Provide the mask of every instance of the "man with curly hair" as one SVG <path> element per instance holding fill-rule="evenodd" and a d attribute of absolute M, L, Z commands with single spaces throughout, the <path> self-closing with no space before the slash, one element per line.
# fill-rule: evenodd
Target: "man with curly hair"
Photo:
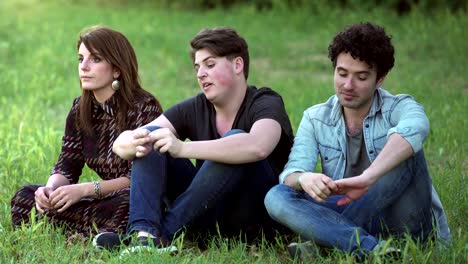
<path fill-rule="evenodd" d="M 329 56 L 334 68 L 334 82 L 335 94 L 327 102 L 313 106 L 305 111 L 296 136 L 289 160 L 280 176 L 280 184 L 271 189 L 265 199 L 265 205 L 271 217 L 300 235 L 304 239 L 322 246 L 331 247 L 360 256 L 368 255 L 372 252 L 385 253 L 391 249 L 383 239 L 390 235 L 397 237 L 406 234 L 421 242 L 427 240 L 433 230 L 433 212 L 440 229 L 442 239 L 449 240 L 449 232 L 440 200 L 432 186 L 422 147 L 423 143 L 429 132 L 429 122 L 422 106 L 409 95 L 393 95 L 381 87 L 388 73 L 394 65 L 394 49 L 390 38 L 382 27 L 369 23 L 354 24 L 336 35 L 329 47 Z M 291 254 L 296 254 L 300 244 L 294 243 L 289 249 Z M 320 156 L 322 173 L 313 172 Z"/>

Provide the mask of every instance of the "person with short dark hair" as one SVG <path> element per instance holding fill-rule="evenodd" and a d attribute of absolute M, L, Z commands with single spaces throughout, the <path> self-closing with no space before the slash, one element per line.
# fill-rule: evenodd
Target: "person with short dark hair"
<path fill-rule="evenodd" d="M 142 87 L 139 82 L 137 58 L 132 45 L 122 33 L 105 26 L 86 27 L 79 35 L 77 45 L 77 67 L 82 95 L 76 98 L 66 120 L 61 152 L 46 185 L 27 185 L 20 188 L 11 200 L 12 224 L 17 227 L 30 220 L 30 212 L 34 208 L 38 211 L 37 216 L 46 215 L 51 222 L 66 229 L 71 234 L 77 233 L 87 236 L 105 231 L 112 232 L 125 232 L 129 215 L 130 175 L 131 163 L 122 159 L 112 152 L 112 145 L 120 133 L 128 129 L 134 129 L 158 117 L 163 112 L 159 101 Z M 102 180 L 90 182 L 78 182 L 85 164 L 99 176 Z"/>
<path fill-rule="evenodd" d="M 122 254 L 130 253 L 136 250 L 153 250 L 157 252 L 174 252 L 178 250 L 171 242 L 181 231 L 197 229 L 217 232 L 216 223 L 222 234 L 238 235 L 242 232 L 248 235 L 257 234 L 261 228 L 274 222 L 269 218 L 263 203 L 265 195 L 278 181 L 279 174 L 286 163 L 293 141 L 293 132 L 281 96 L 269 88 L 258 88 L 247 85 L 249 66 L 248 44 L 234 29 L 222 27 L 200 31 L 191 42 L 191 57 L 202 93 L 176 104 L 151 123 L 136 130 L 123 132 L 114 144 L 114 152 L 124 159 L 133 159 L 129 227 L 129 234 L 103 233 L 94 238 L 95 247 L 110 249 L 130 243 L 129 235 L 135 232 L 137 239 Z M 195 167 L 189 159 L 196 159 Z"/>
<path fill-rule="evenodd" d="M 288 162 L 280 176 L 280 184 L 271 189 L 265 199 L 265 205 L 271 217 L 300 235 L 309 242 L 291 244 L 289 249 L 292 255 L 306 251 L 308 245 L 315 243 L 322 246 L 333 247 L 359 256 L 392 249 L 394 254 L 398 250 L 388 246 L 383 238 L 389 235 L 398 236 L 407 233 L 416 240 L 425 241 L 434 231 L 432 207 L 440 224 L 443 239 L 449 239 L 449 232 L 440 200 L 432 186 L 422 147 L 429 132 L 429 122 L 422 106 L 409 95 L 393 95 L 380 87 L 394 64 L 394 49 L 390 38 L 382 27 L 369 23 L 360 23 L 349 27 L 335 36 L 329 47 L 329 57 L 333 63 L 335 94 L 327 102 L 313 106 L 305 111 L 297 132 Z M 322 173 L 313 172 L 320 157 Z"/>

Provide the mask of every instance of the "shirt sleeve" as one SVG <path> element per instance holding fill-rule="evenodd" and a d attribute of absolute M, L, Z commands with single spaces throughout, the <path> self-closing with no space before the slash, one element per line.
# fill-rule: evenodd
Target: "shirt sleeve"
<path fill-rule="evenodd" d="M 81 132 L 77 129 L 75 121 L 76 110 L 78 106 L 78 97 L 74 102 L 71 111 L 70 111 L 66 120 L 65 133 L 62 139 L 62 145 L 61 152 L 59 156 L 58 160 L 53 169 L 51 175 L 56 174 L 60 174 L 64 176 L 69 180 L 70 184 L 76 184 L 78 181 L 82 171 L 85 162 L 82 151 L 83 149 Z"/>
<path fill-rule="evenodd" d="M 284 122 L 289 119 L 285 119 L 286 112 L 282 98 L 278 95 L 274 94 L 265 94 L 260 96 L 255 100 L 254 105 L 252 113 L 252 124 L 259 120 L 264 119 L 272 119 L 278 121 L 283 127 Z"/>
<path fill-rule="evenodd" d="M 198 96 L 188 99 L 176 104 L 163 113 L 166 118 L 167 118 L 174 128 L 177 134 L 182 141 L 188 138 L 193 134 L 192 129 L 196 127 L 196 112 L 204 108 L 197 108 L 196 103 L 200 104 L 202 102 L 197 102 Z"/>
<path fill-rule="evenodd" d="M 390 122 L 393 127 L 387 132 L 387 139 L 392 133 L 397 133 L 407 140 L 412 147 L 414 153 L 419 152 L 422 148 L 423 143 L 429 132 L 429 121 L 422 106 L 418 103 L 409 95 L 403 95 L 392 105 L 390 117 Z"/>
<path fill-rule="evenodd" d="M 162 114 L 162 109 L 157 105 L 155 100 L 152 98 L 148 98 L 146 99 L 141 101 L 138 105 L 136 112 L 129 121 L 130 126 L 129 129 L 135 129 L 143 126 L 153 121 Z"/>
<path fill-rule="evenodd" d="M 316 166 L 318 158 L 318 147 L 314 131 L 314 126 L 311 117 L 307 111 L 304 114 L 297 131 L 293 146 L 290 153 L 288 161 L 282 173 L 280 174 L 279 179 L 280 183 L 284 183 L 285 178 L 292 173 L 297 172 L 313 172 Z"/>

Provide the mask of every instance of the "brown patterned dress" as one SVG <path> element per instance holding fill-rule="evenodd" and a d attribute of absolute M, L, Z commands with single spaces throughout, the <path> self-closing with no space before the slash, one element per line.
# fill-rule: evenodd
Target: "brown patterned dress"
<path fill-rule="evenodd" d="M 80 96 L 74 100 L 73 105 L 66 121 L 65 133 L 63 137 L 62 148 L 58 161 L 54 167 L 51 174 L 62 174 L 73 184 L 77 184 L 85 164 L 97 174 L 102 180 L 109 180 L 121 177 L 130 177 L 131 162 L 122 159 L 112 152 L 112 146 L 119 133 L 117 128 L 116 115 L 118 108 L 117 98 L 113 96 L 102 106 L 94 100 L 93 105 L 93 123 L 94 137 L 86 136 L 83 132 L 76 128 L 75 121 Z M 103 231 L 118 232 L 125 232 L 128 219 L 129 203 L 129 188 L 124 188 L 107 195 L 100 199 L 86 198 L 73 205 L 62 213 L 50 212 L 45 213 L 52 223 L 65 227 L 67 231 L 79 233 L 85 235 Z M 31 209 L 35 206 L 35 192 L 41 185 L 27 185 L 20 188 L 11 200 L 12 223 L 15 227 L 29 221 Z M 134 108 L 128 111 L 127 122 L 129 130 L 142 126 L 158 117 L 162 112 L 153 98 L 147 97 L 135 102 Z"/>

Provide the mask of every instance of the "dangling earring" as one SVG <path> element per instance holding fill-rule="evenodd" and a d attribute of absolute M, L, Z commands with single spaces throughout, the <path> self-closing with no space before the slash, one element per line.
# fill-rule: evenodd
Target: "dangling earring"
<path fill-rule="evenodd" d="M 112 89 L 115 91 L 119 90 L 120 86 L 120 82 L 118 80 L 114 80 L 111 85 Z"/>

